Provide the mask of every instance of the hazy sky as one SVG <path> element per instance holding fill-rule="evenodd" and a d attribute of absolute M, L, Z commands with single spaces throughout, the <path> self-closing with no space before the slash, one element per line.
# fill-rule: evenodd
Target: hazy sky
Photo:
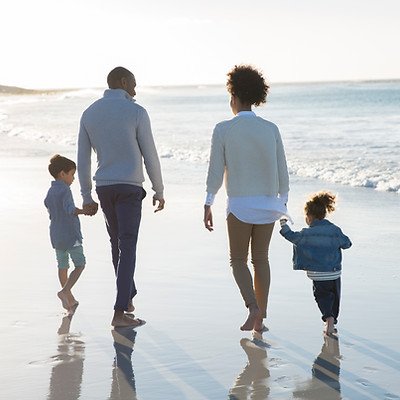
<path fill-rule="evenodd" d="M 203 0 L 199 1 L 177 0 L 4 0 L 0 6 L 1 14 L 0 34 L 1 40 L 0 84 L 36 88 L 47 88 L 105 86 L 105 76 L 114 66 L 122 65 L 133 71 L 140 85 L 225 83 L 227 71 L 236 64 L 249 63 L 261 68 L 270 82 L 337 80 L 400 79 L 400 0 L 254 0 Z"/>

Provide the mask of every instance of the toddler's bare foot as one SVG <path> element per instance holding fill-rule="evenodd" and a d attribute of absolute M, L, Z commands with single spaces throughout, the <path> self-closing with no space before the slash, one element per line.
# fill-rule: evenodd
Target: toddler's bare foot
<path fill-rule="evenodd" d="M 330 334 L 334 333 L 334 318 L 332 317 L 328 317 L 325 321 L 325 325 L 326 329 L 325 333 L 326 335 L 330 335 Z"/>
<path fill-rule="evenodd" d="M 61 291 L 57 293 L 57 295 L 62 302 L 62 305 L 64 309 L 69 310 L 70 308 L 70 304 L 68 298 L 68 294 L 66 294 L 62 289 Z"/>
<path fill-rule="evenodd" d="M 243 331 L 249 331 L 253 330 L 255 323 L 256 320 L 259 319 L 261 312 L 257 305 L 252 304 L 248 307 L 249 309 L 249 313 L 245 323 L 239 328 Z"/>

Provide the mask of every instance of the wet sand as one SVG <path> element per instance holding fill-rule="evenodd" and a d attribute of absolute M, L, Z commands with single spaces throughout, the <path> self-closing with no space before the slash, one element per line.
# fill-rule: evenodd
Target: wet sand
<path fill-rule="evenodd" d="M 270 330 L 261 336 L 238 330 L 247 315 L 230 272 L 227 256 L 227 243 L 224 217 L 225 197 L 222 189 L 214 205 L 215 231 L 211 234 L 202 227 L 204 185 L 199 183 L 204 176 L 206 168 L 187 167 L 179 170 L 171 160 L 163 160 L 167 205 L 162 213 L 153 214 L 150 196 L 145 200 L 138 249 L 136 280 L 139 292 L 135 302 L 137 316 L 146 320 L 146 325 L 137 329 L 124 328 L 112 330 L 110 326 L 115 290 L 108 240 L 102 215 L 81 218 L 87 266 L 73 293 L 81 303 L 72 319 L 66 316 L 56 295 L 59 289 L 54 254 L 48 238 L 48 216 L 42 202 L 51 180 L 46 170 L 51 151 L 42 155 L 10 157 L 3 149 L 0 161 L 0 177 L 2 185 L 0 238 L 3 248 L 0 287 L 0 377 L 0 398 L 5 399 L 219 399 L 400 399 L 400 350 L 398 341 L 400 292 L 399 287 L 399 195 L 364 189 L 329 185 L 313 180 L 292 179 L 289 207 L 297 230 L 303 227 L 302 205 L 308 194 L 323 189 L 339 192 L 339 208 L 331 217 L 353 241 L 353 247 L 344 252 L 342 303 L 337 336 L 324 338 L 322 321 L 312 295 L 311 282 L 303 272 L 291 270 L 291 245 L 280 237 L 276 226 L 271 245 L 270 256 L 272 280 L 267 325 Z M 80 204 L 79 185 L 76 181 L 72 187 L 76 202 Z"/>

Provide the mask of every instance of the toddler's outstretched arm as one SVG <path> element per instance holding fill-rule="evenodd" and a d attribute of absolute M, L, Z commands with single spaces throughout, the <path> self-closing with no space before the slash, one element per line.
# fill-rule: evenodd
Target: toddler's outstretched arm
<path fill-rule="evenodd" d="M 287 223 L 286 224 L 287 220 L 283 218 L 280 221 L 281 226 L 281 230 L 279 232 L 284 238 L 291 242 L 295 244 L 299 243 L 302 239 L 303 237 L 303 233 L 301 232 L 293 232 Z"/>

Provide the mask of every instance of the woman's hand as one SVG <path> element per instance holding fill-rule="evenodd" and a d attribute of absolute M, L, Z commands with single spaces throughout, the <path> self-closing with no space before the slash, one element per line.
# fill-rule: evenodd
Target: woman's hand
<path fill-rule="evenodd" d="M 211 206 L 204 205 L 204 224 L 206 229 L 211 232 L 213 231 L 213 218 L 211 208 Z"/>

